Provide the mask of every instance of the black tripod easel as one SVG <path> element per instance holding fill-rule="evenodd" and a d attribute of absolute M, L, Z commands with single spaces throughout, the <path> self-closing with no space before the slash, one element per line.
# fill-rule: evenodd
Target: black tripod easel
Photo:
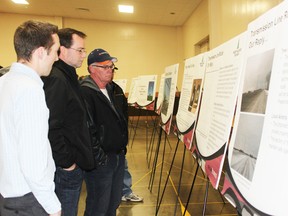
<path fill-rule="evenodd" d="M 138 126 L 140 118 L 140 114 L 141 110 L 136 108 L 136 107 L 134 108 L 138 110 L 137 111 L 138 115 L 135 115 L 137 116 L 136 123 L 134 120 L 135 116 L 133 115 L 129 116 L 129 122 L 130 128 L 129 126 L 130 130 L 129 135 L 129 140 L 131 140 L 131 145 L 130 147 L 132 148 L 137 131 Z"/>
<path fill-rule="evenodd" d="M 137 118 L 135 123 L 134 121 L 134 117 L 136 116 L 130 116 L 129 119 L 130 126 L 129 137 L 130 142 L 131 140 L 130 148 L 132 148 L 139 126 L 140 119 L 141 117 L 145 117 L 145 122 L 146 140 L 146 154 L 148 154 L 150 144 L 149 146 L 148 142 L 149 144 L 149 112 L 153 111 L 151 110 L 146 109 L 146 106 L 138 106 L 134 108 L 137 109 L 138 113 Z M 153 129 L 152 136 L 154 131 L 154 130 L 157 119 L 157 115 L 153 120 L 154 112 L 153 115 L 150 115 L 151 118 L 153 123 Z M 148 159 L 147 155 L 146 156 Z"/>
<path fill-rule="evenodd" d="M 158 132 L 159 126 L 158 126 L 160 123 L 159 124 L 160 120 L 160 115 L 157 115 L 153 120 L 153 126 L 151 135 L 149 144 L 146 147 L 146 159 L 148 167 L 149 168 L 150 168 L 151 158 L 152 160 L 152 155 L 154 147 L 154 145 L 156 134 L 160 135 L 159 134 L 159 130 Z M 160 129 L 161 131 L 161 128 Z"/>
<path fill-rule="evenodd" d="M 160 135 L 159 134 L 160 132 L 158 131 L 162 130 L 161 126 L 159 127 L 161 119 L 160 115 L 157 115 L 153 121 L 153 129 L 151 135 L 149 144 L 145 147 L 147 147 L 146 150 L 146 158 L 148 166 L 148 168 L 150 168 L 151 158 L 152 160 L 152 155 L 154 147 L 154 145 L 156 134 Z M 168 137 L 168 136 L 166 136 L 166 140 L 168 143 L 171 151 L 172 148 Z M 158 154 L 157 147 L 158 149 L 158 144 L 156 147 L 156 151 Z M 161 137 L 160 139 L 160 144 L 161 142 Z"/>
<path fill-rule="evenodd" d="M 176 146 L 173 156 L 172 161 L 170 165 L 169 171 L 165 182 L 164 187 L 160 198 L 160 185 L 161 181 L 159 181 L 159 186 L 157 199 L 156 206 L 156 211 L 155 215 L 157 216 L 163 199 L 167 184 L 171 173 L 174 162 L 178 148 L 180 140 L 178 137 Z"/>
<path fill-rule="evenodd" d="M 155 152 L 153 164 L 151 172 L 151 174 L 148 187 L 149 190 L 152 191 L 154 180 L 156 170 L 157 166 L 158 157 L 160 149 L 160 146 L 162 138 L 162 130 L 163 132 L 162 126 L 165 126 L 166 124 L 170 124 L 172 123 L 173 113 L 172 113 L 169 118 L 166 122 L 167 123 L 163 123 L 159 124 L 159 128 L 160 128 L 158 140 Z M 166 144 L 167 140 L 169 144 L 170 145 L 168 138 L 167 133 L 169 134 L 168 132 L 166 133 L 165 134 L 165 138 L 163 148 L 162 160 L 161 165 L 160 179 L 160 183 L 159 184 L 161 183 L 164 160 L 165 156 Z M 170 146 L 170 150 L 172 147 Z"/>
<path fill-rule="evenodd" d="M 168 181 L 168 180 L 170 177 L 170 176 L 174 162 L 177 152 L 180 140 L 180 137 L 178 129 L 176 132 L 177 139 L 178 137 L 177 142 L 173 157 L 171 162 L 168 174 L 164 185 L 164 189 L 163 189 L 161 197 L 159 201 L 160 202 L 157 202 L 158 205 L 156 209 L 156 214 L 154 215 L 158 215 L 159 210 L 163 199 Z M 177 190 L 177 194 L 175 204 L 174 215 L 176 215 L 177 209 L 177 201 L 179 198 L 181 186 L 183 172 L 184 168 L 184 164 L 185 160 L 186 150 L 187 150 L 185 145 L 183 143 L 183 152 L 181 166 L 180 170 L 179 179 Z M 158 197 L 157 198 L 158 200 Z"/>
<path fill-rule="evenodd" d="M 183 216 L 185 216 L 185 214 L 187 210 L 192 193 L 194 186 L 197 174 L 198 174 L 199 166 L 201 166 L 201 159 L 200 159 L 198 154 L 196 154 L 195 159 L 195 161 L 197 165 L 193 180 L 189 193 L 185 207 L 185 209 L 183 213 Z M 205 176 L 206 185 L 204 198 L 203 205 L 202 216 L 204 216 L 206 212 L 207 203 L 209 191 L 209 188 L 210 182 L 206 174 L 204 174 Z M 222 200 L 223 204 L 225 204 L 225 202 L 222 196 L 221 197 L 221 193 L 218 188 L 218 193 L 219 193 Z M 203 171 L 202 172 L 203 174 Z"/>
<path fill-rule="evenodd" d="M 196 162 L 197 166 L 196 165 L 196 169 L 194 173 L 194 176 L 191 187 L 190 188 L 189 194 L 187 200 L 183 214 L 183 216 L 185 216 L 185 214 L 187 210 L 189 202 L 190 199 L 192 194 L 192 190 L 193 190 L 197 175 L 199 167 L 199 163 Z"/>
<path fill-rule="evenodd" d="M 161 140 L 162 136 L 162 132 L 163 130 L 160 125 L 158 140 L 155 151 L 153 163 L 152 167 L 151 172 L 148 188 L 151 192 L 152 191 L 154 180 L 156 170 L 157 166 L 158 157 L 160 149 Z"/>

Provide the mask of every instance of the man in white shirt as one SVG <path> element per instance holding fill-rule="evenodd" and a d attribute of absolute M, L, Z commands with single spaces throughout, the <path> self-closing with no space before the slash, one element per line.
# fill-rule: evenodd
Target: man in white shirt
<path fill-rule="evenodd" d="M 10 71 L 0 78 L 0 216 L 17 215 L 42 216 L 46 215 L 61 216 L 61 205 L 54 191 L 55 186 L 53 181 L 54 179 L 55 166 L 48 137 L 48 124 L 49 112 L 45 100 L 45 95 L 43 89 L 43 83 L 40 76 L 48 76 L 51 70 L 53 62 L 59 59 L 57 53 L 59 46 L 58 27 L 54 25 L 47 23 L 32 21 L 28 21 L 17 27 L 14 37 L 14 46 L 17 56 L 17 61 L 11 65 Z"/>

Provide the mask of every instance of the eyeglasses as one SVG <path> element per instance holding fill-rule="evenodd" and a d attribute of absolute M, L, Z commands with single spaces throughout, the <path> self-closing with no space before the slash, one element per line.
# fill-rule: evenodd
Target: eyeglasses
<path fill-rule="evenodd" d="M 94 67 L 99 67 L 105 69 L 106 70 L 110 69 L 114 70 L 116 68 L 114 64 L 110 65 L 111 66 L 107 65 L 103 65 L 105 66 L 97 65 L 90 65 Z M 118 68 L 117 67 L 117 69 L 118 69 Z"/>
<path fill-rule="evenodd" d="M 85 48 L 81 48 L 77 49 L 71 47 L 68 49 L 71 49 L 76 51 L 80 53 L 81 54 L 86 53 L 86 52 Z"/>

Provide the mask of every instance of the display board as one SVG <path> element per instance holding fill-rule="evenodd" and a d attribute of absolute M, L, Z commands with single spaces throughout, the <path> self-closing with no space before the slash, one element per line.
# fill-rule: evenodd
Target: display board
<path fill-rule="evenodd" d="M 132 78 L 129 92 L 128 99 L 128 104 L 131 106 L 135 106 L 135 105 L 137 101 L 137 87 L 138 77 L 134 78 Z"/>
<path fill-rule="evenodd" d="M 158 115 L 160 115 L 161 111 L 162 104 L 163 102 L 164 86 L 165 77 L 165 73 L 164 72 L 161 76 L 160 83 L 159 87 L 157 100 L 156 104 L 156 108 L 155 110 Z"/>
<path fill-rule="evenodd" d="M 192 140 L 194 132 L 196 120 L 198 113 L 201 98 L 202 88 L 204 81 L 204 76 L 206 65 L 206 54 L 202 54 L 185 60 L 184 73 L 182 84 L 181 94 L 178 109 L 176 116 L 176 123 L 177 135 L 179 139 L 183 142 L 188 149 L 191 149 Z"/>
<path fill-rule="evenodd" d="M 177 87 L 177 81 L 179 64 L 175 64 L 173 65 L 167 66 L 165 69 L 165 75 L 163 85 L 163 97 L 161 109 L 161 122 L 163 130 L 168 134 L 170 133 L 171 124 L 173 115 L 173 111 L 175 98 L 175 95 Z"/>
<path fill-rule="evenodd" d="M 155 98 L 157 79 L 157 75 L 142 75 L 144 76 L 139 76 L 138 78 L 136 90 L 137 97 L 136 102 L 139 107 L 143 109 L 152 110 L 156 109 L 155 108 Z"/>
<path fill-rule="evenodd" d="M 156 89 L 157 79 L 157 75 L 143 75 L 132 79 L 132 82 L 129 94 L 128 101 L 129 104 L 134 104 L 132 105 L 141 109 L 154 110 L 155 108 L 155 99 Z"/>
<path fill-rule="evenodd" d="M 213 187 L 217 189 L 221 175 L 231 129 L 236 103 L 236 102 L 243 64 L 246 44 L 246 33 L 242 33 L 207 53 L 207 59 L 203 94 L 202 98 L 200 111 L 195 134 L 195 146 L 199 155 L 199 163 L 209 179 Z"/>
<path fill-rule="evenodd" d="M 280 4 L 249 24 L 248 29 L 247 56 L 245 62 L 243 82 L 239 93 L 237 109 L 234 128 L 228 152 L 228 161 L 224 186 L 222 192 L 229 201 L 237 207 L 238 212 L 244 215 L 287 215 L 287 203 L 288 185 L 286 181 L 288 175 L 284 165 L 288 163 L 288 71 L 288 3 L 285 1 Z"/>

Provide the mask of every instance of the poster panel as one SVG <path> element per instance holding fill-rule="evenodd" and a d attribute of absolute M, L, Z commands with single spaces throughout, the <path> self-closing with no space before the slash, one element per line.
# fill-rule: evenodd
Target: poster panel
<path fill-rule="evenodd" d="M 137 87 L 138 77 L 134 77 L 136 78 L 132 78 L 129 92 L 128 99 L 128 104 L 131 106 L 135 106 L 135 105 L 137 101 Z"/>
<path fill-rule="evenodd" d="M 170 134 L 170 130 L 172 121 L 175 96 L 177 85 L 177 81 L 179 64 L 175 64 L 173 65 L 167 66 L 165 69 L 165 76 L 163 86 L 163 100 L 161 110 L 161 121 L 162 127 L 166 134 Z"/>
<path fill-rule="evenodd" d="M 155 104 L 155 96 L 157 80 L 157 75 L 144 75 L 138 77 L 136 94 L 137 99 L 136 101 L 140 108 L 150 110 L 154 110 Z"/>
<path fill-rule="evenodd" d="M 179 102 L 178 110 L 176 116 L 176 120 L 177 134 L 179 139 L 185 144 L 186 148 L 191 149 L 192 140 L 194 132 L 196 120 L 199 108 L 201 98 L 202 88 L 204 81 L 204 77 L 206 62 L 206 54 L 201 54 L 199 55 L 185 60 L 184 73 L 182 84 L 181 94 Z"/>
<path fill-rule="evenodd" d="M 219 184 L 231 129 L 236 103 L 237 96 L 242 70 L 246 44 L 246 32 L 237 36 L 216 48 L 207 53 L 207 59 L 203 94 L 201 103 L 201 107 L 195 133 L 196 148 L 200 158 L 200 164 L 203 170 L 207 175 L 213 187 L 217 189 Z"/>
<path fill-rule="evenodd" d="M 163 101 L 164 89 L 165 74 L 164 72 L 161 76 L 160 83 L 159 87 L 157 100 L 156 104 L 156 108 L 155 110 L 158 115 L 160 115 L 161 111 L 161 109 Z"/>
<path fill-rule="evenodd" d="M 228 159 L 226 175 L 222 192 L 229 201 L 236 206 L 238 211 L 243 215 L 287 215 L 287 203 L 288 185 L 286 181 L 288 175 L 285 166 L 288 162 L 288 50 L 288 7 L 287 0 L 269 11 L 248 25 L 248 29 L 247 56 L 245 62 L 243 82 L 239 91 L 238 103 L 234 127 L 228 152 Z"/>

